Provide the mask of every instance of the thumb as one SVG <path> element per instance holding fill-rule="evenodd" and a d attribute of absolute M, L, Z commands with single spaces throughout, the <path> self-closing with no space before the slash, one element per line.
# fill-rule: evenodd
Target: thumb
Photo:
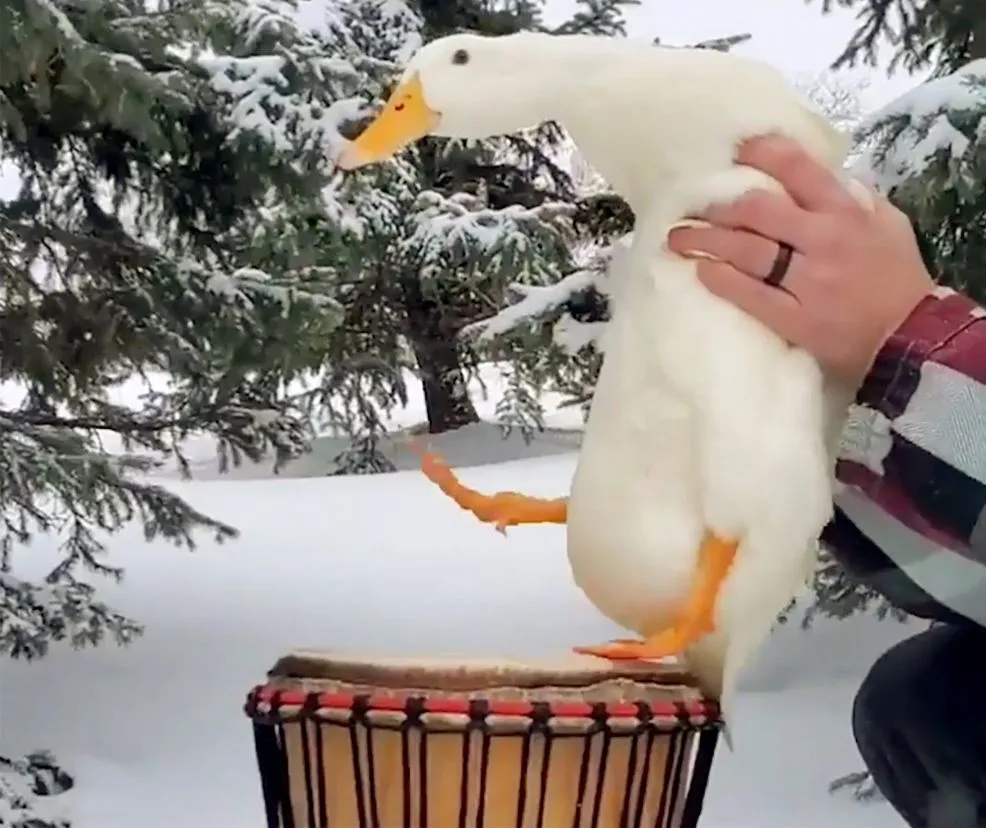
<path fill-rule="evenodd" d="M 795 298 L 783 290 L 763 284 L 760 280 L 745 274 L 728 264 L 721 262 L 702 261 L 697 263 L 697 274 L 700 281 L 709 291 L 760 321 L 789 343 L 800 345 L 803 337 L 803 315 L 801 307 Z"/>

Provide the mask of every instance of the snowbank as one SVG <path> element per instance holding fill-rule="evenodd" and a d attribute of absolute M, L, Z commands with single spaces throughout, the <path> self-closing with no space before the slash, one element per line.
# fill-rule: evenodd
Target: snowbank
<path fill-rule="evenodd" d="M 172 483 L 198 507 L 240 526 L 242 539 L 222 547 L 205 545 L 194 555 L 144 543 L 136 527 L 123 532 L 114 543 L 115 560 L 128 568 L 124 584 L 105 586 L 106 597 L 147 624 L 147 634 L 127 651 L 109 647 L 83 652 L 57 652 L 35 664 L 4 664 L 2 715 L 5 747 L 16 753 L 40 746 L 52 748 L 78 777 L 79 788 L 61 798 L 77 818 L 77 828 L 173 828 L 174 824 L 210 828 L 264 828 L 249 724 L 240 710 L 244 695 L 280 653 L 295 647 L 329 647 L 351 652 L 451 653 L 528 656 L 562 651 L 574 644 L 601 641 L 622 632 L 596 613 L 569 579 L 560 527 L 515 528 L 506 539 L 456 508 L 416 472 L 369 477 Z M 900 823 L 885 804 L 862 805 L 826 792 L 829 779 L 859 767 L 849 729 L 850 699 L 866 667 L 885 646 L 905 633 L 901 625 L 864 620 L 821 624 L 813 633 L 783 627 L 745 678 L 735 723 L 736 752 L 720 751 L 709 796 L 707 828 L 828 828 L 832 825 L 889 828 Z M 464 469 L 464 480 L 480 489 L 521 488 L 533 494 L 557 495 L 567 488 L 574 466 L 573 454 Z M 19 558 L 40 573 L 51 550 L 39 549 Z"/>

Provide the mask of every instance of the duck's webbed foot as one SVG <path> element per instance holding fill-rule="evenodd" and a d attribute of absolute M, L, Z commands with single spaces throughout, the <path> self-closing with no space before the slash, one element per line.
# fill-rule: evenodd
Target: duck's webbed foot
<path fill-rule="evenodd" d="M 505 533 L 506 527 L 523 524 L 546 523 L 565 524 L 567 517 L 567 498 L 552 499 L 538 498 L 514 492 L 501 492 L 491 495 L 485 495 L 462 485 L 448 465 L 438 456 L 426 451 L 422 456 L 421 466 L 425 476 L 462 508 L 474 514 L 480 521 L 494 524 L 498 532 Z"/>
<path fill-rule="evenodd" d="M 694 585 L 678 615 L 674 624 L 643 640 L 619 640 L 596 646 L 576 647 L 574 652 L 614 660 L 656 660 L 679 655 L 699 639 L 715 629 L 714 617 L 716 604 L 721 586 L 729 572 L 739 543 L 723 541 L 710 535 L 701 547 Z"/>

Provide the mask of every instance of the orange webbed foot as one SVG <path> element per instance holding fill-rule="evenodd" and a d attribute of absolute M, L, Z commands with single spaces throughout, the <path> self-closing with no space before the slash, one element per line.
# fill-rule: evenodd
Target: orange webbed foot
<path fill-rule="evenodd" d="M 430 452 L 423 452 L 421 466 L 423 473 L 459 506 L 475 515 L 482 522 L 493 523 L 498 531 L 505 534 L 507 526 L 537 523 L 565 523 L 567 518 L 567 499 L 547 499 L 531 497 L 515 492 L 501 492 L 491 495 L 485 495 L 463 485 L 448 465 L 437 455 Z"/>
<path fill-rule="evenodd" d="M 709 536 L 701 548 L 693 587 L 680 611 L 674 624 L 643 640 L 619 640 L 596 646 L 576 647 L 574 652 L 614 660 L 658 660 L 682 654 L 690 646 L 715 629 L 715 609 L 720 589 L 731 568 L 739 543 Z"/>
<path fill-rule="evenodd" d="M 619 639 L 605 644 L 573 648 L 576 653 L 617 661 L 624 660 L 658 660 L 678 656 L 688 647 L 712 629 L 703 630 L 690 624 L 687 618 L 678 623 L 645 640 L 625 640 Z"/>
<path fill-rule="evenodd" d="M 507 526 L 540 523 L 564 523 L 566 518 L 565 501 L 548 500 L 529 496 L 514 492 L 501 492 L 486 497 L 484 501 L 473 504 L 470 509 L 481 521 L 494 524 L 497 531 L 505 534 Z"/>
<path fill-rule="evenodd" d="M 614 661 L 633 660 L 640 660 L 666 657 L 665 653 L 657 656 L 650 655 L 650 651 L 647 640 L 631 639 L 616 639 L 605 644 L 573 647 L 574 652 L 583 655 L 589 655 Z"/>

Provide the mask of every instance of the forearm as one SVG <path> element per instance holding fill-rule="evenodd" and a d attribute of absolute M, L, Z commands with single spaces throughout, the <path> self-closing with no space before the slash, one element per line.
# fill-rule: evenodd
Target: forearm
<path fill-rule="evenodd" d="M 950 390 L 943 382 L 943 378 L 952 376 L 953 384 L 986 384 L 986 311 L 971 300 L 957 293 L 941 291 L 941 295 L 927 296 L 914 310 L 883 346 L 856 397 L 857 404 L 876 409 L 892 420 L 896 420 L 909 408 L 923 408 L 929 395 L 934 396 L 938 390 Z M 922 386 L 922 370 L 929 367 L 933 374 Z M 941 408 L 943 401 L 935 398 L 932 403 Z"/>
<path fill-rule="evenodd" d="M 869 499 L 901 523 L 934 542 L 986 561 L 986 312 L 962 295 L 941 293 L 924 299 L 883 347 L 858 395 L 844 439 L 844 449 L 838 468 L 838 479 Z"/>
<path fill-rule="evenodd" d="M 880 538 L 884 545 L 892 547 L 886 551 L 841 508 L 836 507 L 834 519 L 826 526 L 822 536 L 822 543 L 854 580 L 880 594 L 893 606 L 915 616 L 961 625 L 966 617 L 960 611 L 964 602 L 956 602 L 953 596 L 933 595 L 919 583 L 920 573 L 901 565 L 901 557 L 893 547 L 894 539 Z M 981 596 L 977 591 L 974 599 L 981 604 Z"/>

